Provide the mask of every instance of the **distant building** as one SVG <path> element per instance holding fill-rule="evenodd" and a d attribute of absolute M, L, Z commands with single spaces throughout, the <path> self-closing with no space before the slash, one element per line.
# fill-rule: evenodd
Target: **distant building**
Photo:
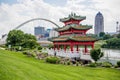
<path fill-rule="evenodd" d="M 44 35 L 45 33 L 45 28 L 43 27 L 37 26 L 39 27 L 35 27 L 34 29 L 34 33 L 36 36 L 39 35 Z"/>
<path fill-rule="evenodd" d="M 116 23 L 116 33 L 119 34 L 120 32 L 120 26 L 118 20 Z"/>
<path fill-rule="evenodd" d="M 52 29 L 49 34 L 49 38 L 56 37 L 58 37 L 59 33 L 53 29 Z"/>
<path fill-rule="evenodd" d="M 95 20 L 94 33 L 98 35 L 99 35 L 100 32 L 104 32 L 104 18 L 102 14 L 103 13 L 98 12 L 96 15 Z"/>

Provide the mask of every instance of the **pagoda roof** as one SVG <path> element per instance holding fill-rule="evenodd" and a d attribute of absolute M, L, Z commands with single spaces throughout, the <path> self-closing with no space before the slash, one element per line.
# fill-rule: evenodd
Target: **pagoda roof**
<path fill-rule="evenodd" d="M 79 16 L 74 13 L 71 13 L 68 17 L 62 18 L 60 20 L 61 22 L 65 22 L 70 20 L 71 19 L 78 20 L 82 20 L 86 19 L 86 16 L 80 16 L 79 14 Z"/>
<path fill-rule="evenodd" d="M 83 25 L 79 24 L 81 25 L 75 24 L 71 24 L 58 28 L 54 29 L 57 31 L 62 31 L 69 30 L 71 28 L 79 30 L 85 30 L 93 28 L 92 27 L 92 25 Z"/>
<path fill-rule="evenodd" d="M 77 41 L 85 42 L 90 41 L 97 41 L 97 39 L 89 36 L 81 36 L 75 35 L 71 34 L 73 35 L 60 36 L 56 38 L 54 38 L 52 39 L 53 43 L 55 41 L 60 41 L 58 42 L 62 41 L 66 41 L 70 40 Z"/>

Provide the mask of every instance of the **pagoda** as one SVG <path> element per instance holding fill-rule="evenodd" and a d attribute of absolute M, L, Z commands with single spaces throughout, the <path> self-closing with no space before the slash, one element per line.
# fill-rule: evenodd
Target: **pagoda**
<path fill-rule="evenodd" d="M 55 38 L 52 39 L 52 41 L 54 45 L 54 50 L 60 50 L 62 48 L 65 52 L 69 47 L 69 50 L 73 53 L 75 52 L 73 51 L 78 51 L 78 52 L 82 49 L 80 49 L 81 47 L 79 46 L 84 46 L 81 48 L 85 48 L 83 50 L 84 53 L 88 53 L 88 46 L 92 48 L 92 49 L 94 48 L 94 44 L 97 39 L 91 37 L 86 35 L 86 32 L 93 27 L 90 25 L 83 25 L 79 23 L 87 18 L 84 16 L 79 16 L 74 13 L 71 13 L 68 17 L 62 18 L 59 20 L 64 23 L 64 26 L 63 27 L 55 28 L 55 29 L 59 34 L 59 36 Z"/>

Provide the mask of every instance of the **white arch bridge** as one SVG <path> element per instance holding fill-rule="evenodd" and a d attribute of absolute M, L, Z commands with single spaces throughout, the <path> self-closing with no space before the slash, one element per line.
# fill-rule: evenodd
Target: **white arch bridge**
<path fill-rule="evenodd" d="M 17 30 L 18 29 L 24 25 L 30 22 L 38 20 L 41 20 L 49 22 L 53 24 L 57 27 L 59 27 L 57 28 L 61 27 L 54 22 L 50 20 L 42 18 L 33 18 L 35 19 L 31 19 L 24 22 L 13 29 L 13 30 Z M 7 34 L 0 40 L 0 45 L 6 44 Z"/>

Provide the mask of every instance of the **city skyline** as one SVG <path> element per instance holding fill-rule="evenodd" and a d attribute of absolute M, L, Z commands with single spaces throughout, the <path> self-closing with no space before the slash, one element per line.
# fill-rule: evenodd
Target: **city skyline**
<path fill-rule="evenodd" d="M 59 25 L 62 26 L 64 25 L 59 22 L 59 18 L 64 17 L 68 15 L 72 12 L 73 12 L 82 16 L 86 16 L 87 18 L 88 19 L 81 23 L 84 24 L 88 24 L 93 25 L 93 29 L 92 29 L 88 32 L 93 33 L 94 33 L 94 22 L 95 16 L 99 11 L 104 15 L 104 19 L 105 23 L 104 22 L 105 32 L 115 32 L 116 30 L 116 21 L 120 21 L 119 15 L 120 17 L 119 5 L 120 1 L 118 0 L 99 0 L 0 0 L 0 12 L 1 10 L 0 17 L 0 36 L 3 34 L 8 33 L 8 31 L 13 29 L 20 24 L 30 19 L 35 18 L 39 18 L 37 17 L 49 19 L 53 21 Z M 48 27 L 46 28 L 51 28 L 55 27 L 55 26 L 48 22 L 42 21 L 36 21 L 29 23 L 19 29 L 21 29 L 27 32 L 34 33 L 34 26 L 39 26 L 37 25 Z"/>

